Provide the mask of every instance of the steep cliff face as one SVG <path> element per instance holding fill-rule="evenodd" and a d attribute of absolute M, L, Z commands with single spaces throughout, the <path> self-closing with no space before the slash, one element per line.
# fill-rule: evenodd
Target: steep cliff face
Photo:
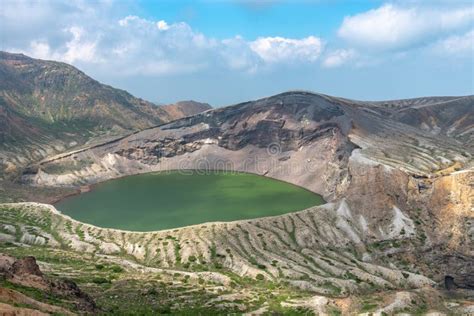
<path fill-rule="evenodd" d="M 434 242 L 436 251 L 426 251 L 425 262 L 429 262 L 434 268 L 436 273 L 443 274 L 452 278 L 457 286 L 466 289 L 474 289 L 474 214 L 474 192 L 473 188 L 474 178 L 473 170 L 465 172 L 457 172 L 451 175 L 442 177 L 434 181 L 427 208 L 430 212 L 433 221 L 432 229 L 436 238 Z"/>

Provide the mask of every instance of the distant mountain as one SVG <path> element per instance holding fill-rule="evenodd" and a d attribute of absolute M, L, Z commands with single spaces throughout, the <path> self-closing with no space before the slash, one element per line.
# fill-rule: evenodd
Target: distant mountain
<path fill-rule="evenodd" d="M 474 136 L 474 118 L 472 114 L 472 110 L 474 102 L 474 95 L 468 96 L 432 97 L 425 97 L 409 99 L 375 102 L 360 102 L 370 106 L 384 113 L 392 119 L 428 132 L 433 135 L 442 135 L 454 138 L 472 147 L 472 140 Z"/>
<path fill-rule="evenodd" d="M 113 88 L 102 84 L 70 65 L 64 63 L 34 59 L 20 54 L 13 54 L 0 52 L 0 97 L 2 101 L 2 107 L 6 107 L 11 111 L 25 117 L 37 119 L 47 125 L 84 124 L 86 129 L 114 127 L 122 129 L 139 129 L 162 123 L 169 120 L 168 114 L 162 109 L 149 102 L 134 97 L 125 91 Z"/>
<path fill-rule="evenodd" d="M 188 101 L 181 101 L 174 104 L 166 105 L 160 107 L 165 110 L 171 117 L 178 118 L 190 116 L 212 109 L 210 105 L 206 103 L 202 103 L 190 100 Z"/>
<path fill-rule="evenodd" d="M 0 169 L 11 169 L 15 167 L 82 144 L 92 139 L 122 135 L 196 113 L 209 108 L 205 105 L 191 101 L 162 107 L 136 97 L 125 91 L 98 82 L 71 65 L 59 62 L 35 59 L 19 54 L 0 52 L 0 165 Z M 190 108 L 186 109 L 187 104 Z"/>

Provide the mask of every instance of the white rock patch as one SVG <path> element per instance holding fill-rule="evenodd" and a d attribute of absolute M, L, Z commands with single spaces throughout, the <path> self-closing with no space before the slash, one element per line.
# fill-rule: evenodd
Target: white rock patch
<path fill-rule="evenodd" d="M 414 222 L 397 207 L 393 205 L 394 216 L 391 225 L 388 226 L 389 231 L 388 236 L 391 238 L 401 238 L 415 234 L 415 227 Z M 404 230 L 404 234 L 402 233 Z"/>

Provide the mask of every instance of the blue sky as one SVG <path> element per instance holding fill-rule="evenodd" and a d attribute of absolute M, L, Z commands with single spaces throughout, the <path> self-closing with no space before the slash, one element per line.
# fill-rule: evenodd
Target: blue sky
<path fill-rule="evenodd" d="M 263 36 L 303 37 L 314 35 L 329 37 L 333 35 L 340 23 L 343 16 L 349 14 L 366 11 L 374 7 L 380 1 L 290 1 L 286 2 L 280 1 L 247 2 L 229 1 L 140 1 L 138 13 L 150 19 L 155 19 L 159 18 L 174 23 L 184 21 L 207 35 L 219 38 L 228 38 L 238 34 L 246 38 L 255 38 Z"/>
<path fill-rule="evenodd" d="M 58 0 L 0 0 L 0 41 L 2 50 L 24 53 L 33 57 L 63 61 L 74 65 L 99 81 L 127 90 L 135 95 L 155 102 L 166 103 L 190 99 L 207 102 L 215 106 L 227 105 L 266 96 L 293 89 L 302 89 L 355 99 L 375 100 L 437 95 L 457 95 L 474 94 L 474 5 L 472 1 L 440 0 L 351 1 L 333 0 L 279 1 L 265 0 L 194 1 Z"/>

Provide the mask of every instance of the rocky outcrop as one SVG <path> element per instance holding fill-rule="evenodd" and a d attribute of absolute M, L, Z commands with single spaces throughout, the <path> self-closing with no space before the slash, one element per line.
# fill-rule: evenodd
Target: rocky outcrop
<path fill-rule="evenodd" d="M 90 313 L 96 312 L 97 308 L 94 302 L 89 295 L 81 291 L 75 283 L 69 280 L 51 280 L 42 273 L 37 263 L 35 258 L 30 256 L 19 259 L 0 253 L 0 275 L 5 282 L 22 286 L 28 288 L 32 288 L 56 297 L 61 300 L 74 301 L 75 309 L 79 311 Z M 20 303 L 31 305 L 42 311 L 54 313 L 58 313 L 73 314 L 63 308 L 39 302 L 36 299 L 30 298 L 12 289 L 5 289 L 0 286 L 0 298 L 3 297 L 3 300 L 11 304 Z"/>

